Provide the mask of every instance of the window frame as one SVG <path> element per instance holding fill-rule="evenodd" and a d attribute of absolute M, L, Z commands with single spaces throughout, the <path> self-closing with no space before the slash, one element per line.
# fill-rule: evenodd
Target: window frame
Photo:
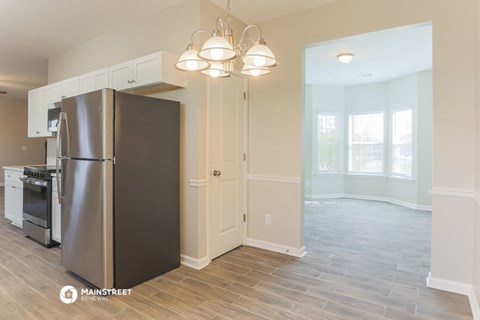
<path fill-rule="evenodd" d="M 389 135 L 389 178 L 408 181 L 416 181 L 416 153 L 417 134 L 416 113 L 416 109 L 412 105 L 408 106 L 393 108 L 389 112 L 389 128 L 390 126 Z M 407 175 L 393 172 L 393 167 L 394 131 L 394 114 L 398 112 L 406 111 L 411 109 L 412 115 L 412 138 L 411 143 L 412 153 L 411 174 Z"/>
<path fill-rule="evenodd" d="M 314 174 L 319 175 L 337 175 L 342 173 L 341 168 L 341 158 L 342 156 L 340 152 L 341 140 L 339 136 L 341 132 L 340 122 L 341 120 L 341 113 L 332 112 L 316 111 L 315 114 L 316 115 L 313 119 L 313 129 L 312 133 L 313 139 L 313 152 L 312 156 L 313 162 L 313 170 Z M 335 116 L 335 137 L 336 137 L 334 145 L 335 146 L 335 150 L 334 169 L 326 171 L 324 170 L 319 170 L 319 160 L 318 153 L 319 155 L 318 132 L 318 122 L 319 116 Z"/>
<path fill-rule="evenodd" d="M 345 124 L 346 136 L 345 142 L 346 154 L 346 175 L 365 176 L 374 176 L 385 177 L 387 174 L 387 160 L 388 155 L 387 150 L 387 127 L 387 111 L 383 110 L 368 110 L 370 111 L 354 112 L 350 112 L 345 115 L 345 119 L 346 125 Z M 354 171 L 350 170 L 351 158 L 350 154 L 351 150 L 350 144 L 351 122 L 350 120 L 351 116 L 362 115 L 373 115 L 376 114 L 381 114 L 383 117 L 383 132 L 382 155 L 382 172 L 370 172 Z"/>

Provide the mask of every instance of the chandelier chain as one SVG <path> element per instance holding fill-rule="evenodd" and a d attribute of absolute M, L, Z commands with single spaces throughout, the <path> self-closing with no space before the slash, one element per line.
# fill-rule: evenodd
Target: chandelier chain
<path fill-rule="evenodd" d="M 231 18 L 230 17 L 230 13 L 231 9 L 230 4 L 230 0 L 227 0 L 226 13 L 227 11 L 227 19 Z"/>

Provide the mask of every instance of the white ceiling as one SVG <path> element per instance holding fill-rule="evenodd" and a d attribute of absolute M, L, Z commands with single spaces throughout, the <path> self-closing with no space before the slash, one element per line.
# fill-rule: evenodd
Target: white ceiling
<path fill-rule="evenodd" d="M 119 28 L 141 18 L 178 3 L 184 0 L 16 0 L 2 0 L 0 14 L 0 90 L 8 91 L 7 97 L 12 97 L 26 99 L 28 90 L 45 84 L 47 80 L 47 58 L 55 54 L 103 34 Z M 427 26 L 417 27 L 401 28 L 337 40 L 307 49 L 306 56 L 309 67 L 306 73 L 306 83 L 348 84 L 380 81 L 420 70 L 431 68 L 431 27 Z M 256 23 L 285 15 L 310 9 L 337 0 L 231 0 L 231 13 L 247 23 Z M 340 65 L 335 58 L 336 54 L 344 51 L 351 51 L 356 55 L 355 59 L 350 65 Z M 228 0 L 209 0 L 224 9 Z M 372 77 L 361 77 L 365 74 L 372 74 Z"/>
<path fill-rule="evenodd" d="M 253 24 L 290 14 L 307 10 L 329 3 L 339 0 L 230 0 L 231 13 L 238 18 L 248 24 Z M 213 3 L 223 9 L 226 8 L 227 0 L 209 0 Z"/>
<path fill-rule="evenodd" d="M 55 54 L 103 34 L 119 28 L 141 18 L 185 0 L 30 0 L 1 0 L 0 21 L 0 91 L 4 90 L 8 91 L 7 97 L 27 99 L 27 90 L 46 84 L 47 79 L 47 58 Z M 231 13 L 247 23 L 255 23 L 291 13 L 309 9 L 336 0 L 231 0 Z M 222 8 L 226 8 L 227 0 L 209 0 Z"/>
<path fill-rule="evenodd" d="M 416 72 L 432 68 L 432 25 L 414 25 L 375 32 L 331 41 L 312 46 L 305 50 L 305 83 L 310 84 L 349 85 L 386 81 Z M 336 59 L 337 54 L 347 52 L 355 54 L 354 60 L 348 64 L 342 64 Z"/>
<path fill-rule="evenodd" d="M 0 90 L 8 90 L 8 97 L 21 98 L 26 99 L 26 91 L 47 83 L 47 57 L 72 47 L 100 35 L 119 28 L 141 18 L 182 1 L 182 0 L 41 0 L 1 0 L 0 21 Z"/>

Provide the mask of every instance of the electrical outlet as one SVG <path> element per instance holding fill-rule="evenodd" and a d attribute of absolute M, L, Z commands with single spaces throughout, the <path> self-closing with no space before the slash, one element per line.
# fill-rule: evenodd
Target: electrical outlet
<path fill-rule="evenodd" d="M 265 217 L 265 224 L 268 225 L 272 225 L 272 218 L 271 214 L 266 214 Z"/>

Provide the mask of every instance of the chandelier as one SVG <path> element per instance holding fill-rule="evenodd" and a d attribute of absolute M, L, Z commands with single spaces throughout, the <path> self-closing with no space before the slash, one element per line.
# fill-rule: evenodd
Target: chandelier
<path fill-rule="evenodd" d="M 190 43 L 185 51 L 180 57 L 175 66 L 178 69 L 184 71 L 198 71 L 205 75 L 213 77 L 228 77 L 232 74 L 237 57 L 241 58 L 244 64 L 241 73 L 248 76 L 257 76 L 269 74 L 271 68 L 277 66 L 277 61 L 262 36 L 262 30 L 257 24 L 249 25 L 243 30 L 238 44 L 236 44 L 231 27 L 230 10 L 230 0 L 227 0 L 226 17 L 223 19 L 219 17 L 216 20 L 216 29 L 212 32 L 202 29 L 197 30 L 192 34 Z M 201 33 L 208 33 L 210 37 L 202 46 L 200 52 L 194 45 L 194 38 Z M 258 38 L 251 37 L 247 32 L 252 29 L 258 30 Z M 248 46 L 247 42 L 251 42 L 252 46 L 247 50 Z"/>

